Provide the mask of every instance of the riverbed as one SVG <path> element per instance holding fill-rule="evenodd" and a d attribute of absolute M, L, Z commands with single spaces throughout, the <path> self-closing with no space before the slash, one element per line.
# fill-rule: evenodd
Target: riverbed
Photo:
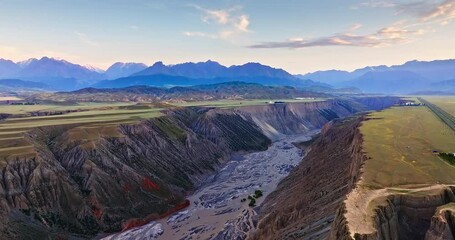
<path fill-rule="evenodd" d="M 301 161 L 304 155 L 304 151 L 296 147 L 293 143 L 306 141 L 316 134 L 316 130 L 306 134 L 290 136 L 284 136 L 274 142 L 266 151 L 250 153 L 242 155 L 234 155 L 224 168 L 212 176 L 192 195 L 187 198 L 191 204 L 188 208 L 163 219 L 151 222 L 143 226 L 110 236 L 104 239 L 156 239 L 161 240 L 218 239 L 246 239 L 247 232 L 254 228 L 252 217 L 256 215 L 255 207 L 261 204 L 265 197 L 273 191 L 281 179 L 288 175 L 291 170 Z M 247 196 L 253 196 L 256 190 L 262 191 L 263 196 L 256 199 L 256 206 L 249 206 L 250 201 Z"/>

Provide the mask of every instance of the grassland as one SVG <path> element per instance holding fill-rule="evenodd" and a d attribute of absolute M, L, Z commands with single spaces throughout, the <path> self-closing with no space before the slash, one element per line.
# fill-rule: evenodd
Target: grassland
<path fill-rule="evenodd" d="M 361 184 L 366 187 L 371 188 L 396 187 L 406 185 L 431 184 L 455 184 L 455 168 L 440 159 L 433 151 L 455 152 L 455 136 L 453 131 L 441 121 L 426 107 L 397 107 L 371 114 L 371 119 L 365 122 L 361 127 L 361 131 L 364 137 L 364 150 L 367 156 L 372 159 L 367 160 L 363 168 L 363 180 Z"/>
<path fill-rule="evenodd" d="M 455 131 L 455 117 L 441 108 L 434 104 L 433 104 L 426 100 L 422 98 L 418 98 L 420 102 L 421 102 L 426 106 L 442 121 L 453 130 Z"/>
<path fill-rule="evenodd" d="M 439 107 L 453 116 L 455 116 L 455 96 L 423 96 L 422 98 Z"/>
<path fill-rule="evenodd" d="M 442 159 L 432 151 L 447 152 L 455 152 L 455 132 L 442 121 L 427 106 L 407 106 L 405 107 L 396 107 L 369 114 L 369 119 L 363 123 L 360 129 L 363 136 L 363 149 L 367 157 L 362 169 L 362 176 L 355 189 L 349 194 L 345 202 L 346 206 L 346 212 L 345 216 L 351 233 L 370 234 L 377 230 L 373 220 L 378 206 L 385 206 L 389 195 L 410 195 L 423 197 L 438 194 L 445 185 L 455 185 L 455 166 L 451 165 Z"/>
<path fill-rule="evenodd" d="M 59 104 L 48 104 L 26 105 L 5 105 L 7 104 L 0 105 L 0 113 L 15 114 L 26 114 L 30 112 L 45 111 L 64 111 L 68 110 L 87 109 L 87 110 L 101 108 L 111 107 L 130 106 L 135 103 L 119 103 L 113 102 L 115 103 L 88 103 L 66 104 L 65 103 Z"/>
<path fill-rule="evenodd" d="M 0 96 L 0 101 L 16 101 L 21 100 L 23 99 L 13 96 Z"/>

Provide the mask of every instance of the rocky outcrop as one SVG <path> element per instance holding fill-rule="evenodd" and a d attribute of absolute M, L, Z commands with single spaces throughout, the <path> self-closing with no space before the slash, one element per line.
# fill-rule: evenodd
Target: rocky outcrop
<path fill-rule="evenodd" d="M 425 239 L 430 240 L 451 240 L 455 239 L 455 214 L 454 209 L 455 211 L 455 206 L 452 202 L 452 204 L 448 204 L 438 208 L 435 214 L 431 219 L 430 227 L 426 233 Z"/>
<path fill-rule="evenodd" d="M 455 188 L 442 185 L 413 190 L 407 193 L 399 192 L 384 192 L 384 195 L 374 200 L 373 212 L 371 221 L 373 221 L 371 232 L 361 231 L 349 231 L 349 226 L 361 223 L 347 222 L 344 212 L 340 212 L 334 222 L 342 224 L 334 224 L 331 234 L 329 239 L 357 239 L 361 240 L 386 239 L 453 239 L 452 231 L 454 227 L 453 221 L 454 217 L 453 213 L 455 197 L 454 192 Z M 361 224 L 368 224 L 365 221 Z"/>

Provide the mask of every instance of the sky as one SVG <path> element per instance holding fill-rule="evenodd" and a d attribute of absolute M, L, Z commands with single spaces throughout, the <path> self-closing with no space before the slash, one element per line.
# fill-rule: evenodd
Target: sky
<path fill-rule="evenodd" d="M 252 62 L 257 62 L 286 70 L 295 74 L 331 69 L 350 70 L 366 66 L 401 64 L 410 60 L 455 59 L 455 0 L 403 0 L 399 1 L 377 0 L 202 0 L 112 0 L 108 1 L 80 0 L 0 0 L 0 58 L 18 61 L 45 56 L 63 59 L 83 65 L 89 65 L 105 69 L 115 62 L 142 62 L 150 65 L 157 61 L 162 61 L 167 64 L 213 60 L 229 66 Z"/>

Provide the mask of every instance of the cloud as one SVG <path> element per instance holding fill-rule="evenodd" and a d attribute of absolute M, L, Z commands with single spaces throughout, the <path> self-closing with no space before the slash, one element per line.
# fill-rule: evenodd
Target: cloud
<path fill-rule="evenodd" d="M 353 25 L 352 25 L 349 30 L 351 32 L 355 31 L 359 29 L 364 25 L 358 23 Z"/>
<path fill-rule="evenodd" d="M 184 35 L 190 37 L 206 37 L 215 39 L 219 37 L 216 35 L 206 33 L 202 32 L 190 32 L 186 31 L 188 32 L 183 32 Z"/>
<path fill-rule="evenodd" d="M 406 3 L 395 1 L 375 1 L 371 0 L 360 3 L 356 7 L 385 8 L 390 8 L 394 10 L 397 15 L 406 15 L 408 18 L 403 19 L 387 27 L 382 28 L 370 34 L 355 34 L 354 32 L 363 26 L 360 24 L 354 24 L 346 31 L 328 36 L 309 39 L 299 37 L 277 42 L 264 42 L 248 46 L 251 48 L 288 48 L 292 49 L 322 46 L 341 46 L 364 47 L 380 47 L 409 42 L 418 36 L 430 31 L 434 24 L 448 24 L 455 19 L 455 0 L 416 1 Z M 414 18 L 413 20 L 408 17 Z"/>
<path fill-rule="evenodd" d="M 205 14 L 206 15 L 202 17 L 202 20 L 207 23 L 209 23 L 212 21 L 214 21 L 219 24 L 227 24 L 229 21 L 230 14 L 228 10 L 212 10 L 204 9 L 199 7 L 196 9 L 198 9 L 204 12 Z"/>
<path fill-rule="evenodd" d="M 130 28 L 130 29 L 135 31 L 139 30 L 139 27 L 135 25 L 132 25 L 128 27 Z"/>
<path fill-rule="evenodd" d="M 90 39 L 85 33 L 79 32 L 75 32 L 76 35 L 80 41 L 87 45 L 94 47 L 96 47 L 100 45 L 99 43 Z"/>
<path fill-rule="evenodd" d="M 397 5 L 397 4 L 390 1 L 377 1 L 372 0 L 363 2 L 359 3 L 360 7 L 378 8 L 387 8 L 396 7 Z"/>
<path fill-rule="evenodd" d="M 432 23 L 447 24 L 455 19 L 455 0 L 446 0 L 424 1 L 424 0 L 409 2 L 408 3 L 387 1 L 375 1 L 371 0 L 361 3 L 354 8 L 358 9 L 359 7 L 380 8 L 394 8 L 396 15 L 406 15 L 411 16 L 418 19 L 420 23 L 430 24 Z"/>
<path fill-rule="evenodd" d="M 292 49 L 327 46 L 340 46 L 363 47 L 379 47 L 402 43 L 410 41 L 411 37 L 414 35 L 419 35 L 423 33 L 423 30 L 410 30 L 397 26 L 390 26 L 388 27 L 382 28 L 374 33 L 365 35 L 360 35 L 352 33 L 353 29 L 352 27 L 346 32 L 336 34 L 329 36 L 311 39 L 299 38 L 294 38 L 280 42 L 266 42 L 248 46 L 251 48 L 288 48 Z"/>
<path fill-rule="evenodd" d="M 241 16 L 240 16 L 238 21 L 239 22 L 235 23 L 236 30 L 237 29 L 242 32 L 249 32 L 248 28 L 250 23 L 249 18 L 247 15 L 243 15 Z"/>
<path fill-rule="evenodd" d="M 446 0 L 438 4 L 430 5 L 430 8 L 426 8 L 429 9 L 420 14 L 421 20 L 425 22 L 430 21 L 435 21 L 442 24 L 447 24 L 451 21 L 455 19 L 455 1 L 453 0 Z"/>
<path fill-rule="evenodd" d="M 214 39 L 227 39 L 242 33 L 246 33 L 250 32 L 249 28 L 250 24 L 249 16 L 245 14 L 239 14 L 239 12 L 242 8 L 238 6 L 227 9 L 208 9 L 201 7 L 197 5 L 189 5 L 203 13 L 201 20 L 208 24 L 215 24 L 221 27 L 217 32 L 213 33 L 200 32 L 190 31 L 183 32 L 184 35 L 190 37 L 206 37 Z"/>

